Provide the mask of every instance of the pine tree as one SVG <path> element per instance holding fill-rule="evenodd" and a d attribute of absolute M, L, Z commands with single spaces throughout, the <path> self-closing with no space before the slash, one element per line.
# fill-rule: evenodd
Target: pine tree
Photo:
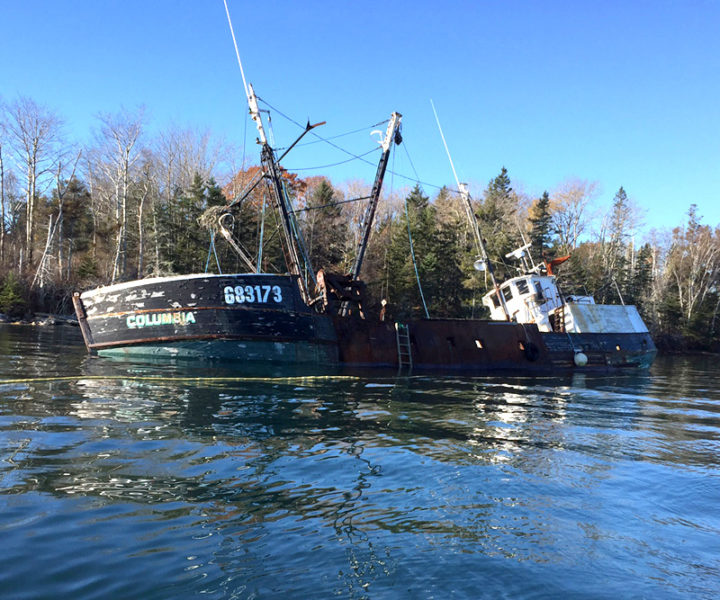
<path fill-rule="evenodd" d="M 340 206 L 337 202 L 336 191 L 327 179 L 323 178 L 312 190 L 309 195 L 305 212 L 303 216 L 304 234 L 313 267 L 317 270 L 322 268 L 334 271 L 346 271 L 348 266 L 342 264 L 345 253 L 345 246 L 349 240 L 349 231 Z"/>
<path fill-rule="evenodd" d="M 511 187 L 507 169 L 503 167 L 500 174 L 489 182 L 477 215 L 490 260 L 497 262 L 503 262 L 505 256 L 520 245 L 517 223 L 515 221 L 517 206 L 517 198 Z"/>
<path fill-rule="evenodd" d="M 629 210 L 629 200 L 622 185 L 615 195 L 609 221 L 603 241 L 603 253 L 604 281 L 601 290 L 601 296 L 600 300 L 604 303 L 617 303 L 625 300 L 622 291 L 627 289 L 627 283 L 629 276 L 628 270 L 629 262 L 627 258 L 627 244 L 630 215 Z"/>
<path fill-rule="evenodd" d="M 432 234 L 432 213 L 428 197 L 423 194 L 419 186 L 415 186 L 406 199 L 406 209 L 394 225 L 388 251 L 388 288 L 387 292 L 390 314 L 397 318 L 424 315 L 413 259 L 413 253 L 421 284 L 424 288 L 424 275 L 434 259 L 429 252 Z M 412 240 L 412 250 L 411 252 L 410 236 Z"/>
<path fill-rule="evenodd" d="M 18 318 L 22 316 L 27 309 L 27 304 L 24 298 L 23 290 L 12 272 L 9 272 L 6 277 L 3 286 L 0 290 L 0 312 L 7 314 L 10 318 Z"/>
<path fill-rule="evenodd" d="M 535 261 L 542 261 L 545 252 L 550 246 L 552 233 L 551 229 L 552 217 L 550 210 L 550 198 L 546 190 L 541 197 L 537 199 L 532 209 L 532 214 L 529 220 L 532 227 L 530 235 L 531 247 L 530 251 Z"/>

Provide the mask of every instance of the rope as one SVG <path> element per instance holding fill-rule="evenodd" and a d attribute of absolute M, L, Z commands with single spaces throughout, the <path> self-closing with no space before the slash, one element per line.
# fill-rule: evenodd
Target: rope
<path fill-rule="evenodd" d="M 0 380 L 0 385 L 10 385 L 68 381 L 73 382 L 79 382 L 88 380 L 107 381 L 142 381 L 162 383 L 224 383 L 249 382 L 307 383 L 317 381 L 359 381 L 360 377 L 345 375 L 340 375 L 285 377 L 181 377 L 113 375 L 78 375 L 74 376 L 57 376 L 11 379 Z"/>
<path fill-rule="evenodd" d="M 419 276 L 414 250 L 407 204 L 407 196 L 404 202 L 408 233 L 409 242 L 412 260 L 417 283 L 426 318 L 429 319 L 429 315 L 423 292 Z"/>
<path fill-rule="evenodd" d="M 212 248 L 214 245 L 214 231 L 210 231 L 210 243 L 209 245 L 205 268 L 204 273 L 208 273 L 210 259 L 211 257 Z"/>
<path fill-rule="evenodd" d="M 212 248 L 219 274 L 222 274 L 222 270 L 219 261 L 216 249 L 216 246 L 214 242 L 215 233 L 213 231 L 212 234 Z"/>

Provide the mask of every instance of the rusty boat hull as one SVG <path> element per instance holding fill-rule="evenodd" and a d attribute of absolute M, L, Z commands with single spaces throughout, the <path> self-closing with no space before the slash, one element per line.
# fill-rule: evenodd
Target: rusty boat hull
<path fill-rule="evenodd" d="M 454 372 L 552 372 L 574 370 L 588 371 L 648 368 L 657 352 L 648 333 L 581 333 L 565 334 L 540 332 L 536 325 L 488 320 L 436 319 L 411 320 L 399 324 L 407 332 L 405 354 L 399 342 L 397 323 L 318 313 L 306 305 L 300 294 L 296 275 L 249 274 L 221 275 L 200 274 L 146 279 L 97 288 L 74 296 L 75 308 L 87 349 L 102 356 L 140 358 L 162 357 L 197 360 L 244 361 L 258 363 L 332 367 L 412 369 Z M 578 351 L 584 352 L 588 362 L 579 368 L 574 359 Z"/>
<path fill-rule="evenodd" d="M 372 322 L 334 317 L 338 340 L 340 362 L 346 366 L 363 368 L 382 367 L 395 368 L 404 366 L 417 370 L 456 372 L 540 372 L 548 373 L 578 370 L 600 372 L 624 369 L 645 369 L 651 365 L 657 352 L 649 333 L 605 333 L 563 334 L 540 332 L 536 325 L 486 320 L 434 319 L 406 322 L 409 346 L 409 360 L 402 364 L 395 324 L 391 322 Z M 575 359 L 578 352 L 582 352 L 588 361 L 579 367 Z"/>

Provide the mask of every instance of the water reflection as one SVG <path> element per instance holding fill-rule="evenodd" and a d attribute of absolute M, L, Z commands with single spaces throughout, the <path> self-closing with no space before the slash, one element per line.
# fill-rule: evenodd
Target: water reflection
<path fill-rule="evenodd" d="M 365 597 L 440 596 L 450 588 L 460 597 L 476 598 L 479 581 L 486 582 L 488 595 L 534 595 L 540 579 L 543 594 L 562 595 L 572 589 L 585 597 L 635 589 L 642 595 L 696 588 L 720 573 L 714 558 L 703 554 L 720 531 L 710 499 L 717 497 L 720 394 L 698 377 L 675 377 L 676 365 L 661 361 L 646 375 L 547 377 L 459 377 L 335 374 L 329 377 L 239 371 L 219 365 L 135 364 L 89 358 L 64 337 L 57 338 L 59 354 L 40 333 L 34 343 L 5 336 L 3 346 L 13 357 L 29 351 L 29 360 L 5 362 L 0 393 L 0 498 L 15 506 L 0 523 L 9 536 L 9 560 L 23 566 L 29 553 L 61 557 L 64 550 L 55 537 L 60 526 L 44 516 L 51 505 L 82 532 L 87 550 L 54 576 L 70 583 L 79 571 L 92 571 L 105 588 L 127 596 L 128 589 L 98 557 L 103 552 L 130 561 L 141 556 L 149 571 L 169 573 L 162 586 L 144 578 L 132 592 L 147 597 L 186 594 L 188 589 L 218 596 L 259 597 L 279 595 Z M 614 572 L 612 585 L 580 567 L 593 560 L 594 572 Z M 28 529 L 42 533 L 30 539 L 9 535 Z M 0 582 L 21 581 L 22 569 Z M 116 535 L 114 551 L 103 540 Z M 676 539 L 693 540 L 680 550 Z"/>

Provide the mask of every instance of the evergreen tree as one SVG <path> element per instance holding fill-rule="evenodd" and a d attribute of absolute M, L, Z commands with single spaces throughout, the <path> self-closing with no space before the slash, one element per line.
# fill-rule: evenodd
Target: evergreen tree
<path fill-rule="evenodd" d="M 521 245 L 518 233 L 518 227 L 516 222 L 517 198 L 511 187 L 507 169 L 503 167 L 500 174 L 489 182 L 484 194 L 483 200 L 479 208 L 477 215 L 483 237 L 486 241 L 486 247 L 490 260 L 500 263 L 504 262 L 506 254 Z M 496 270 L 497 275 L 503 274 Z"/>
<path fill-rule="evenodd" d="M 627 242 L 629 235 L 629 200 L 622 185 L 615 195 L 609 224 L 604 242 L 604 248 L 603 255 L 605 259 L 605 285 L 603 289 L 602 302 L 617 303 L 625 300 L 623 292 L 628 292 L 629 271 L 628 248 Z"/>
<path fill-rule="evenodd" d="M 645 307 L 649 302 L 649 298 L 651 293 L 652 275 L 652 249 L 649 244 L 644 244 L 636 254 L 634 262 L 635 266 L 631 274 L 625 294 L 625 302 L 629 304 L 633 304 L 637 306 L 642 316 L 647 319 L 649 315 L 649 310 Z"/>
<path fill-rule="evenodd" d="M 3 286 L 0 290 L 0 311 L 12 318 L 17 318 L 21 317 L 27 309 L 27 303 L 24 298 L 24 294 L 22 289 L 14 274 L 10 271 L 6 277 Z"/>
<path fill-rule="evenodd" d="M 425 268 L 435 259 L 429 255 L 429 248 L 432 244 L 432 210 L 429 203 L 429 198 L 422 193 L 419 186 L 415 186 L 406 199 L 406 209 L 394 224 L 388 254 L 388 289 L 389 313 L 395 317 L 424 316 L 424 312 L 413 261 L 414 254 L 421 286 L 424 282 Z M 409 238 L 412 237 L 412 252 Z"/>
<path fill-rule="evenodd" d="M 530 234 L 530 238 L 531 246 L 530 251 L 535 261 L 539 261 L 543 260 L 545 252 L 551 245 L 551 239 L 552 233 L 551 229 L 552 217 L 550 210 L 550 198 L 546 190 L 541 197 L 537 199 L 532 209 L 532 213 L 529 220 L 532 228 Z"/>
<path fill-rule="evenodd" d="M 471 301 L 476 285 L 472 276 L 476 272 L 472 265 L 476 251 L 465 210 L 461 205 L 458 197 L 451 195 L 447 188 L 442 188 L 434 200 L 434 217 L 435 229 L 433 237 L 433 254 L 437 259 L 436 264 L 429 275 L 428 293 L 432 316 L 459 317 L 465 313 L 470 314 L 472 310 Z"/>
<path fill-rule="evenodd" d="M 349 231 L 340 206 L 337 202 L 336 191 L 327 179 L 323 178 L 309 193 L 305 212 L 302 219 L 304 235 L 313 268 L 317 270 L 322 268 L 334 271 L 346 271 L 349 266 L 342 264 L 345 253 L 345 247 L 349 240 Z"/>
<path fill-rule="evenodd" d="M 201 176 L 196 173 L 188 189 L 177 193 L 173 202 L 173 210 L 163 213 L 161 219 L 163 228 L 169 230 L 170 234 L 165 240 L 163 251 L 164 262 L 172 273 L 191 273 L 203 271 L 207 260 L 209 241 L 208 233 L 200 225 L 198 220 L 211 201 L 219 204 L 223 203 L 222 194 L 216 184 L 206 185 Z"/>

